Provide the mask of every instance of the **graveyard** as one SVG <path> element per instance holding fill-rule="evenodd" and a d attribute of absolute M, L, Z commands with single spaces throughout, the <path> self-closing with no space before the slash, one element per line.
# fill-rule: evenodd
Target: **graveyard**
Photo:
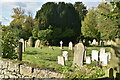
<path fill-rule="evenodd" d="M 0 21 L 0 75 L 0 79 L 7 80 L 11 79 L 16 80 L 18 79 L 23 80 L 29 79 L 32 80 L 49 80 L 53 79 L 57 80 L 61 79 L 76 80 L 120 80 L 120 1 L 116 1 L 112 0 L 112 1 L 103 0 L 95 4 L 96 5 L 85 2 L 83 0 L 80 2 L 65 2 L 67 1 L 61 2 L 57 1 L 57 2 L 34 2 L 29 3 L 25 2 L 15 2 L 9 3 L 3 2 L 2 8 L 3 8 L 2 14 L 3 14 L 2 21 Z M 7 16 L 9 20 L 7 20 Z M 5 13 L 10 13 L 8 14 Z"/>

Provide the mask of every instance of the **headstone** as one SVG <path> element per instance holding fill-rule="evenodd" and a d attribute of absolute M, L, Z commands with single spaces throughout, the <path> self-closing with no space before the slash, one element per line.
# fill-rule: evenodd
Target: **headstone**
<path fill-rule="evenodd" d="M 35 44 L 35 48 L 39 48 L 40 46 L 40 40 L 36 40 Z"/>
<path fill-rule="evenodd" d="M 96 43 L 96 40 L 94 38 L 92 44 L 93 45 L 97 44 Z"/>
<path fill-rule="evenodd" d="M 68 52 L 67 51 L 63 51 L 63 54 L 62 54 L 64 57 L 66 62 L 68 59 Z"/>
<path fill-rule="evenodd" d="M 27 44 L 30 48 L 30 39 L 29 37 Z"/>
<path fill-rule="evenodd" d="M 69 42 L 69 50 L 72 50 L 73 49 L 73 45 L 72 42 Z"/>
<path fill-rule="evenodd" d="M 25 49 L 27 46 L 27 41 L 25 41 Z"/>
<path fill-rule="evenodd" d="M 101 64 L 102 62 L 102 66 L 107 66 L 108 62 L 108 58 L 109 58 L 107 53 L 103 53 L 102 55 L 101 53 L 100 60 Z"/>
<path fill-rule="evenodd" d="M 84 55 L 84 59 L 86 59 L 86 56 L 87 52 L 85 48 Z"/>
<path fill-rule="evenodd" d="M 65 65 L 65 61 L 63 56 L 58 56 L 58 64 Z"/>
<path fill-rule="evenodd" d="M 96 50 L 92 50 L 92 61 L 98 61 L 98 51 Z"/>
<path fill-rule="evenodd" d="M 83 64 L 83 60 L 84 54 L 85 49 L 83 43 L 79 43 L 75 45 L 74 50 L 74 54 L 73 65 L 78 65 L 80 68 Z"/>
<path fill-rule="evenodd" d="M 20 39 L 19 42 L 22 42 L 22 52 L 25 52 L 25 44 L 24 39 Z"/>
<path fill-rule="evenodd" d="M 100 54 L 105 53 L 105 48 L 100 48 Z"/>
<path fill-rule="evenodd" d="M 108 56 L 108 61 L 112 60 L 111 59 L 111 53 L 109 52 L 107 52 Z"/>
<path fill-rule="evenodd" d="M 63 42 L 61 40 L 60 42 L 60 49 L 62 49 L 62 46 Z"/>
<path fill-rule="evenodd" d="M 91 61 L 90 56 L 87 56 L 86 59 L 86 64 L 91 64 Z"/>

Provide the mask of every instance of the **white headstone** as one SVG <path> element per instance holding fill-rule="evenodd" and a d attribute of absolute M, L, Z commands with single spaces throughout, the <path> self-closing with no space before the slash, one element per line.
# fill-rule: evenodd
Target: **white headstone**
<path fill-rule="evenodd" d="M 22 42 L 22 52 L 25 52 L 25 44 L 24 39 L 20 39 L 19 42 Z"/>
<path fill-rule="evenodd" d="M 96 43 L 96 40 L 94 38 L 92 44 L 93 45 L 97 44 Z"/>
<path fill-rule="evenodd" d="M 92 50 L 92 61 L 98 61 L 98 51 L 96 50 Z"/>
<path fill-rule="evenodd" d="M 61 40 L 60 42 L 60 49 L 62 49 L 62 46 L 63 42 Z"/>
<path fill-rule="evenodd" d="M 72 50 L 73 49 L 73 45 L 72 42 L 69 42 L 69 50 Z"/>
<path fill-rule="evenodd" d="M 91 61 L 90 56 L 87 56 L 86 59 L 86 64 L 91 64 Z"/>
<path fill-rule="evenodd" d="M 62 57 L 63 55 L 65 59 L 66 62 L 68 59 L 68 52 L 67 51 L 63 51 Z"/>
<path fill-rule="evenodd" d="M 36 40 L 35 44 L 35 48 L 39 48 L 40 46 L 40 40 Z"/>
<path fill-rule="evenodd" d="M 65 61 L 63 56 L 58 56 L 58 64 L 65 65 Z"/>
<path fill-rule="evenodd" d="M 25 41 L 25 49 L 27 46 L 27 41 Z"/>
<path fill-rule="evenodd" d="M 100 58 L 100 62 L 102 62 L 102 66 L 107 66 L 108 62 L 108 58 L 109 58 L 107 53 L 102 53 L 104 54 L 101 54 Z"/>

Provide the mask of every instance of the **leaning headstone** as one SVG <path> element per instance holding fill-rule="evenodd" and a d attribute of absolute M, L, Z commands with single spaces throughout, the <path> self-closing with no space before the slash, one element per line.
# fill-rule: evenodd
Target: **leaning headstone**
<path fill-rule="evenodd" d="M 92 61 L 98 61 L 98 51 L 96 50 L 92 50 Z"/>
<path fill-rule="evenodd" d="M 100 60 L 101 64 L 102 62 L 102 66 L 107 66 L 108 62 L 108 58 L 109 58 L 107 53 L 103 53 L 102 55 L 101 53 Z"/>
<path fill-rule="evenodd" d="M 97 44 L 96 43 L 96 40 L 94 38 L 92 44 L 93 45 Z"/>
<path fill-rule="evenodd" d="M 63 56 L 58 56 L 58 64 L 65 65 L 65 61 Z"/>
<path fill-rule="evenodd" d="M 86 59 L 86 64 L 91 64 L 91 61 L 90 56 L 87 56 Z"/>
<path fill-rule="evenodd" d="M 62 49 L 62 46 L 63 42 L 61 40 L 60 42 L 60 49 Z"/>
<path fill-rule="evenodd" d="M 35 48 L 39 48 L 40 46 L 40 40 L 36 40 L 35 44 Z"/>
<path fill-rule="evenodd" d="M 85 49 L 83 43 L 79 43 L 75 45 L 74 50 L 74 54 L 73 65 L 78 65 L 80 68 L 83 64 L 83 60 L 84 54 Z"/>
<path fill-rule="evenodd" d="M 69 42 L 69 50 L 72 50 L 73 49 L 73 45 L 72 42 Z"/>
<path fill-rule="evenodd" d="M 24 39 L 20 39 L 19 42 L 22 42 L 22 52 L 25 52 L 25 44 Z"/>
<path fill-rule="evenodd" d="M 63 54 L 62 54 L 64 57 L 66 62 L 68 59 L 68 52 L 67 51 L 63 51 Z"/>

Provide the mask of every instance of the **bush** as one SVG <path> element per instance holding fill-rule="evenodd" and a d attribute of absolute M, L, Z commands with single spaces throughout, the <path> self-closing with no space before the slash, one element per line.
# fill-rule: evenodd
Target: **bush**
<path fill-rule="evenodd" d="M 17 37 L 16 37 L 14 32 L 13 34 L 13 29 L 12 28 L 8 26 L 9 27 L 2 27 L 2 58 L 6 58 L 13 59 L 17 58 L 17 52 L 16 54 L 15 49 L 17 46 Z"/>

